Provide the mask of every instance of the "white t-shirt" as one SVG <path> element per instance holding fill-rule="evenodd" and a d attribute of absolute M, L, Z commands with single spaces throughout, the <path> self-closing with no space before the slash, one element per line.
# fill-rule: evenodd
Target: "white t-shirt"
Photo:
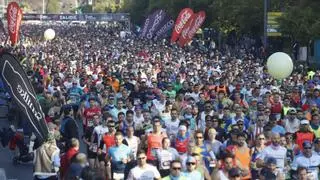
<path fill-rule="evenodd" d="M 311 157 L 308 158 L 301 154 L 295 157 L 293 163 L 292 161 L 292 166 L 291 166 L 293 170 L 297 170 L 299 166 L 300 167 L 306 167 L 309 175 L 313 177 L 315 179 L 319 179 L 318 176 L 319 171 L 318 168 L 320 164 L 320 157 L 317 153 L 313 153 Z"/>
<path fill-rule="evenodd" d="M 161 112 L 165 110 L 165 107 L 166 101 L 163 103 L 162 103 L 156 99 L 155 99 L 151 102 L 153 102 L 154 106 L 158 112 Z"/>
<path fill-rule="evenodd" d="M 226 176 L 222 170 L 220 170 L 218 171 L 218 175 L 220 179 L 221 180 L 229 180 L 227 176 Z"/>
<path fill-rule="evenodd" d="M 280 170 L 283 170 L 285 166 L 285 161 L 286 157 L 287 149 L 281 146 L 274 148 L 273 145 L 270 145 L 266 147 L 261 153 L 257 155 L 257 159 L 260 159 L 266 161 L 268 157 L 269 158 L 272 157 L 276 159 L 277 161 L 277 168 L 280 168 Z"/>
<path fill-rule="evenodd" d="M 129 139 L 128 137 L 125 137 L 125 139 L 128 143 L 128 145 L 132 151 L 133 155 L 134 155 L 134 159 L 136 159 L 136 155 L 138 150 L 138 147 L 140 143 L 140 139 L 138 137 L 134 136 L 133 137 Z"/>
<path fill-rule="evenodd" d="M 145 168 L 143 168 L 143 169 L 138 166 L 137 166 L 130 170 L 130 172 L 127 178 L 127 180 L 153 180 L 155 178 L 161 178 L 160 174 L 156 167 L 155 167 L 151 165 L 147 164 Z"/>
<path fill-rule="evenodd" d="M 98 147 L 100 146 L 100 142 L 104 134 L 108 132 L 108 127 L 106 126 L 98 125 L 100 126 L 96 126 L 93 131 L 93 134 L 96 134 L 98 138 Z"/>
<path fill-rule="evenodd" d="M 142 126 L 142 124 L 144 121 L 144 117 L 142 115 L 139 117 L 138 118 L 135 114 L 133 118 L 133 119 L 135 123 L 135 128 L 139 127 L 141 124 Z"/>
<path fill-rule="evenodd" d="M 175 135 L 177 134 L 179 130 L 179 126 L 180 120 L 170 121 L 172 120 L 165 122 L 166 130 L 166 131 L 168 135 L 168 136 Z"/>
<path fill-rule="evenodd" d="M 284 125 L 285 127 L 286 132 L 293 133 L 297 132 L 299 130 L 300 124 L 300 120 L 296 118 L 294 120 L 290 121 L 289 119 L 285 119 Z"/>
<path fill-rule="evenodd" d="M 175 160 L 174 159 L 174 155 L 168 150 L 162 149 L 158 151 L 157 152 L 157 156 L 159 163 L 159 169 L 163 170 L 167 170 L 170 169 L 170 165 L 171 161 Z"/>

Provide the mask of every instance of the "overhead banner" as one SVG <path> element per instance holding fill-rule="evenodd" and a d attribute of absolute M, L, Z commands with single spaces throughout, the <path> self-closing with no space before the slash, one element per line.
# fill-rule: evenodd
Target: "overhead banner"
<path fill-rule="evenodd" d="M 176 20 L 176 21 L 171 37 L 171 43 L 177 41 L 183 29 L 185 24 L 187 23 L 194 13 L 192 9 L 188 8 L 182 9 L 178 16 Z"/>
<path fill-rule="evenodd" d="M 8 4 L 7 11 L 8 30 L 8 31 L 10 38 L 11 44 L 14 45 L 18 42 L 19 37 L 19 33 L 22 17 L 22 11 L 19 7 L 19 6 L 16 2 L 12 2 Z"/>
<path fill-rule="evenodd" d="M 206 13 L 203 11 L 201 11 L 197 13 L 192 17 L 192 23 L 191 21 L 189 25 L 189 21 L 187 24 L 186 31 L 181 33 L 183 34 L 179 39 L 179 40 L 178 44 L 182 47 L 189 42 L 190 42 L 196 33 L 200 28 L 204 22 L 206 17 Z"/>
<path fill-rule="evenodd" d="M 96 14 L 91 13 L 85 14 L 40 14 L 28 13 L 23 15 L 23 20 L 26 21 L 30 21 L 28 20 L 35 21 L 83 21 L 101 21 L 105 22 L 110 21 L 126 21 L 130 20 L 130 15 L 127 13 L 116 13 Z M 7 14 L 5 14 L 5 17 L 7 17 Z"/>
<path fill-rule="evenodd" d="M 25 114 L 35 133 L 41 142 L 45 140 L 48 134 L 48 128 L 44 118 L 44 114 L 38 101 L 37 100 L 36 95 L 32 86 L 25 72 L 16 58 L 12 55 L 8 53 L 0 54 L 0 66 L 1 76 L 4 82 L 8 87 L 9 92 L 17 104 L 19 109 Z"/>

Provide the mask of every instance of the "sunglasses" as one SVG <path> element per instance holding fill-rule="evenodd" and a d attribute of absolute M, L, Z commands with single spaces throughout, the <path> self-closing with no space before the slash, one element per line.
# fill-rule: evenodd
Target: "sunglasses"
<path fill-rule="evenodd" d="M 306 149 L 313 149 L 310 147 L 306 147 L 308 148 L 303 148 Z"/>
<path fill-rule="evenodd" d="M 139 160 L 143 160 L 147 157 L 141 157 L 139 158 L 137 159 Z"/>
<path fill-rule="evenodd" d="M 116 126 L 113 125 L 108 125 L 108 127 L 112 128 Z"/>
<path fill-rule="evenodd" d="M 265 138 L 259 138 L 259 140 L 265 140 Z"/>
<path fill-rule="evenodd" d="M 190 166 L 191 165 L 195 165 L 197 163 L 191 162 L 187 162 L 189 163 L 185 163 Z"/>
<path fill-rule="evenodd" d="M 230 176 L 231 178 L 242 177 L 239 175 L 235 175 L 234 176 Z"/>
<path fill-rule="evenodd" d="M 199 136 L 195 138 L 199 139 L 203 139 L 202 135 L 201 137 Z"/>
<path fill-rule="evenodd" d="M 173 170 L 181 170 L 181 167 L 172 167 Z"/>

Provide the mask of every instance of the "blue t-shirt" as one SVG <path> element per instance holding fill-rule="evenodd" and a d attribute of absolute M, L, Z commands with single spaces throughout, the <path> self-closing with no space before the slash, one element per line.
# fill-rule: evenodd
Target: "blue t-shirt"
<path fill-rule="evenodd" d="M 188 178 L 188 179 L 197 180 L 203 180 L 204 179 L 201 174 L 198 170 L 195 170 L 191 172 L 184 172 L 183 175 L 184 176 Z"/>
<path fill-rule="evenodd" d="M 274 133 L 278 133 L 284 135 L 286 133 L 285 129 L 281 126 L 279 125 L 275 125 L 277 126 L 273 127 L 271 131 Z"/>
<path fill-rule="evenodd" d="M 111 161 L 113 170 L 114 172 L 118 172 L 119 173 L 124 172 L 124 171 L 126 164 L 122 163 L 122 159 L 128 159 L 130 156 L 132 152 L 130 148 L 127 146 L 123 144 L 119 145 L 121 146 L 114 146 L 110 148 L 109 148 L 108 152 L 109 156 L 113 159 Z"/>

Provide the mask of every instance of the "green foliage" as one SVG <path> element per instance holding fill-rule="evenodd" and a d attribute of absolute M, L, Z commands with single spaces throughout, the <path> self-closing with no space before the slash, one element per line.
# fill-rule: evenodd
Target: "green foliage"
<path fill-rule="evenodd" d="M 106 11 L 115 12 L 130 12 L 133 23 L 141 25 L 148 14 L 155 9 L 164 9 L 171 17 L 175 19 L 183 8 L 190 7 L 196 12 L 203 10 L 206 12 L 207 17 L 204 26 L 208 27 L 212 27 L 223 33 L 227 34 L 233 31 L 239 34 L 252 34 L 260 36 L 263 35 L 264 9 L 264 0 L 120 0 L 120 7 L 116 8 L 113 4 L 116 0 L 96 0 L 95 11 L 101 12 Z M 284 11 L 284 16 L 279 19 L 281 25 L 282 33 L 302 42 L 308 42 L 311 38 L 320 37 L 320 0 L 268 0 L 268 11 Z"/>
<path fill-rule="evenodd" d="M 61 12 L 60 1 L 58 0 L 48 0 L 47 2 L 46 13 L 59 13 Z"/>
<path fill-rule="evenodd" d="M 279 19 L 280 23 L 280 27 L 283 33 L 289 35 L 292 40 L 297 41 L 305 45 L 307 45 L 310 40 L 320 37 L 320 1 L 305 0 L 301 0 L 301 1 L 293 6 L 288 8 L 284 15 Z"/>
<path fill-rule="evenodd" d="M 120 12 L 121 9 L 123 8 L 125 0 L 95 0 L 93 7 L 93 11 L 98 13 L 102 13 L 107 12 L 107 13 Z"/>
<path fill-rule="evenodd" d="M 19 4 L 20 8 L 22 9 L 24 13 L 28 12 L 32 10 L 30 5 L 28 5 L 30 4 L 26 2 L 22 2 L 20 3 Z"/>

